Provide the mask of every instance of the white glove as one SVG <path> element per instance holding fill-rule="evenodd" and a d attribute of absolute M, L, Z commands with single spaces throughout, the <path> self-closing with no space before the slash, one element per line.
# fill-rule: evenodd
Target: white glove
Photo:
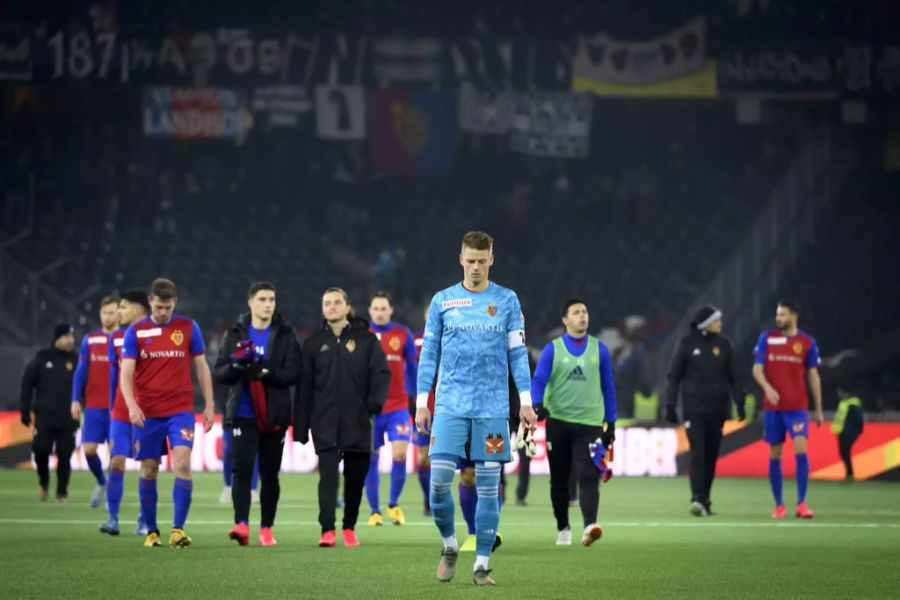
<path fill-rule="evenodd" d="M 525 449 L 525 453 L 527 457 L 532 458 L 536 456 L 536 445 L 533 440 L 533 433 L 535 428 L 527 425 L 524 421 L 520 421 L 519 427 L 515 437 L 515 447 L 518 449 Z"/>

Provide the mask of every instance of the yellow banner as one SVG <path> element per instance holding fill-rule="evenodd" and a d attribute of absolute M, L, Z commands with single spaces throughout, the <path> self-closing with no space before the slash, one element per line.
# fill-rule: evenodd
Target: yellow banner
<path fill-rule="evenodd" d="M 589 92 L 597 95 L 618 96 L 686 97 L 713 97 L 717 95 L 716 63 L 711 60 L 706 62 L 703 68 L 693 73 L 673 79 L 645 85 L 626 85 L 610 83 L 579 76 L 574 76 L 572 89 L 576 92 Z"/>

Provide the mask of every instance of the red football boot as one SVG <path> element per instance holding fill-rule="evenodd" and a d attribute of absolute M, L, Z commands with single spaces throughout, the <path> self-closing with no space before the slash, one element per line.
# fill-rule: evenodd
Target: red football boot
<path fill-rule="evenodd" d="M 804 501 L 797 505 L 795 514 L 797 518 L 811 519 L 814 517 L 814 513 L 809 509 Z"/>
<path fill-rule="evenodd" d="M 772 519 L 784 519 L 786 516 L 786 510 L 784 505 L 777 505 L 774 510 L 772 514 Z"/>
<path fill-rule="evenodd" d="M 260 545 L 265 547 L 276 546 L 277 542 L 273 536 L 271 528 L 267 527 L 262 527 L 259 531 L 259 541 Z"/>
<path fill-rule="evenodd" d="M 334 530 L 330 530 L 323 533 L 322 534 L 318 542 L 318 547 L 334 547 L 336 543 L 336 535 Z"/>
<path fill-rule="evenodd" d="M 245 546 L 249 544 L 249 528 L 247 524 L 242 522 L 234 526 L 228 533 L 229 538 L 237 541 L 240 546 Z"/>
<path fill-rule="evenodd" d="M 350 547 L 355 547 L 361 545 L 356 535 L 354 530 L 350 529 L 343 529 L 343 541 L 345 546 Z"/>

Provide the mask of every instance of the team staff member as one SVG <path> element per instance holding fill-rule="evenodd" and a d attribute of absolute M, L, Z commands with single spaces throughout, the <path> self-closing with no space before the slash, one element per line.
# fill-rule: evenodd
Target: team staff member
<path fill-rule="evenodd" d="M 322 533 L 318 543 L 320 547 L 333 547 L 336 541 L 335 524 L 339 462 L 344 460 L 344 486 L 343 541 L 346 546 L 359 546 L 355 530 L 365 478 L 373 448 L 372 419 L 382 411 L 390 384 L 390 372 L 379 341 L 365 320 L 354 316 L 346 292 L 339 288 L 328 288 L 322 298 L 323 326 L 306 341 L 303 356 L 303 365 L 294 416 L 294 434 L 297 442 L 307 443 L 311 431 L 319 463 L 320 478 L 318 487 L 319 517 Z"/>
<path fill-rule="evenodd" d="M 78 357 L 73 351 L 75 346 L 74 330 L 70 324 L 60 324 L 54 328 L 51 347 L 39 351 L 27 365 L 22 378 L 19 397 L 20 401 L 21 422 L 26 426 L 34 425 L 33 436 L 33 452 L 39 479 L 39 499 L 46 502 L 49 483 L 49 458 L 54 445 L 58 461 L 56 495 L 57 501 L 64 504 L 67 500 L 67 492 L 71 469 L 71 456 L 75 447 L 75 433 L 79 424 L 71 416 L 71 399 L 73 376 Z"/>
<path fill-rule="evenodd" d="M 299 381 L 301 365 L 301 350 L 294 331 L 276 310 L 276 289 L 272 283 L 256 282 L 251 285 L 248 292 L 249 313 L 243 315 L 235 325 L 225 333 L 214 368 L 214 377 L 221 384 L 230 386 L 224 413 L 223 426 L 231 430 L 233 465 L 232 499 L 234 508 L 235 527 L 228 534 L 241 545 L 249 544 L 249 516 L 254 465 L 258 454 L 259 459 L 261 520 L 259 534 L 260 546 L 277 546 L 272 532 L 280 491 L 279 478 L 286 431 L 291 424 L 292 388 Z"/>
<path fill-rule="evenodd" d="M 713 306 L 708 305 L 700 308 L 692 320 L 690 333 L 680 340 L 669 370 L 666 394 L 666 420 L 674 424 L 678 422 L 676 407 L 680 387 L 682 394 L 682 404 L 685 426 L 690 446 L 690 475 L 691 497 L 690 512 L 696 516 L 712 516 L 710 495 L 722 438 L 724 423 L 730 413 L 732 400 L 736 405 L 739 420 L 746 419 L 743 397 L 743 392 L 736 366 L 731 342 L 720 334 L 722 329 L 722 312 Z"/>
<path fill-rule="evenodd" d="M 579 486 L 579 499 L 584 525 L 581 542 L 586 547 L 602 537 L 603 529 L 597 522 L 600 474 L 591 457 L 589 445 L 599 439 L 607 449 L 615 441 L 616 392 L 609 350 L 598 339 L 588 335 L 589 315 L 585 302 L 574 297 L 563 305 L 560 317 L 567 333 L 547 344 L 543 350 L 532 380 L 532 398 L 539 419 L 547 418 L 547 445 L 550 474 L 551 499 L 558 530 L 556 545 L 571 545 L 571 532 L 568 515 L 569 501 L 569 480 L 572 469 L 576 467 Z"/>

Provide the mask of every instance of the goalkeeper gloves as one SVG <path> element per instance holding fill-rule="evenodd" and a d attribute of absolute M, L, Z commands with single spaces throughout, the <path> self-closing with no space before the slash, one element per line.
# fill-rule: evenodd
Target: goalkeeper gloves
<path fill-rule="evenodd" d="M 536 456 L 536 445 L 533 439 L 533 433 L 535 428 L 530 426 L 524 421 L 520 421 L 518 430 L 515 436 L 515 447 L 518 449 L 524 449 L 527 457 L 532 458 Z"/>
<path fill-rule="evenodd" d="M 589 449 L 592 460 L 600 473 L 600 478 L 603 483 L 608 482 L 612 476 L 612 465 L 613 455 L 612 446 L 607 446 L 603 443 L 602 438 L 598 438 L 594 443 L 589 444 Z"/>
<path fill-rule="evenodd" d="M 601 434 L 600 439 L 602 443 L 605 448 L 611 448 L 615 439 L 615 422 L 607 422 L 604 430 Z"/>

